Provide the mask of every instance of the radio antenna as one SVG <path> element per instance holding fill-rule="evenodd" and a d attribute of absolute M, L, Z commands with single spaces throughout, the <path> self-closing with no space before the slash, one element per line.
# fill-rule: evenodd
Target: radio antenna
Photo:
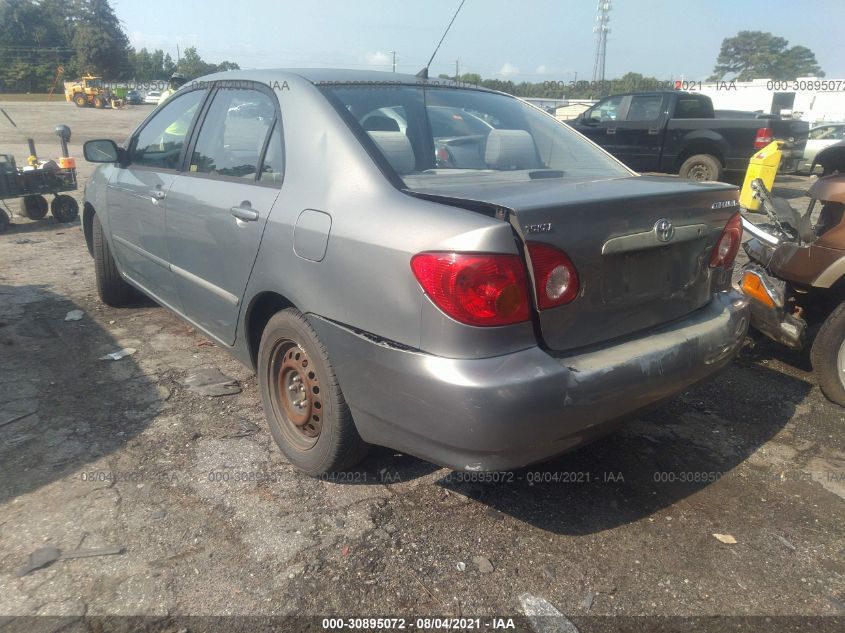
<path fill-rule="evenodd" d="M 428 79 L 428 74 L 429 68 L 440 47 L 466 0 L 461 0 L 460 4 L 448 25 L 444 33 L 433 52 L 432 55 L 427 64 L 423 69 L 416 74 L 417 77 L 423 79 Z"/>

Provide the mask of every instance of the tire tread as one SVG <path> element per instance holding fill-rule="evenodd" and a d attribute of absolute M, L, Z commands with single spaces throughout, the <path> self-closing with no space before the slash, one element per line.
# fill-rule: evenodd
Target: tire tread
<path fill-rule="evenodd" d="M 104 303 L 113 307 L 121 307 L 130 303 L 135 296 L 134 290 L 120 275 L 106 239 L 99 218 L 95 215 L 93 221 L 93 246 L 98 294 Z"/>
<path fill-rule="evenodd" d="M 813 342 L 811 350 L 811 362 L 823 394 L 831 401 L 845 407 L 845 388 L 839 375 L 841 370 L 837 366 L 839 350 L 845 340 L 845 302 L 842 302 L 827 318 L 820 328 Z"/>

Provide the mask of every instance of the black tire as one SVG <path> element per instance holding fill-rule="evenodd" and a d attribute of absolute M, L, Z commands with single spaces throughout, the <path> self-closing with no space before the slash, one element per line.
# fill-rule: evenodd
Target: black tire
<path fill-rule="evenodd" d="M 103 97 L 99 96 L 95 96 L 93 99 L 93 106 L 96 108 L 100 109 L 104 108 L 106 104 L 106 100 Z"/>
<path fill-rule="evenodd" d="M 10 224 L 10 217 L 4 209 L 0 209 L 0 233 L 6 231 Z"/>
<path fill-rule="evenodd" d="M 24 197 L 22 202 L 21 211 L 24 216 L 32 220 L 40 220 L 45 217 L 49 208 L 48 202 L 44 196 L 38 195 L 30 195 Z"/>
<path fill-rule="evenodd" d="M 294 466 L 309 475 L 316 476 L 348 468 L 360 462 L 365 456 L 369 447 L 359 435 L 329 360 L 328 352 L 311 326 L 299 311 L 290 307 L 274 315 L 267 324 L 262 334 L 258 357 L 258 378 L 261 397 L 271 434 L 283 453 Z M 288 413 L 296 403 L 290 400 L 303 397 L 302 409 L 294 412 L 303 414 L 304 421 L 296 423 Z M 302 385 L 301 392 L 290 393 L 293 385 Z"/>
<path fill-rule="evenodd" d="M 56 220 L 63 223 L 68 223 L 74 221 L 78 216 L 79 207 L 77 202 L 73 197 L 63 194 L 55 196 L 50 205 L 51 213 Z"/>
<path fill-rule="evenodd" d="M 93 217 L 93 247 L 97 287 L 100 298 L 105 304 L 114 307 L 121 307 L 130 303 L 135 296 L 134 290 L 121 276 L 117 268 L 108 243 L 103 232 L 102 226 L 97 215 Z"/>
<path fill-rule="evenodd" d="M 820 328 L 813 343 L 811 351 L 811 362 L 823 394 L 831 401 L 841 406 L 845 406 L 845 302 L 843 302 L 829 315 Z"/>
<path fill-rule="evenodd" d="M 721 176 L 722 167 L 720 162 L 715 156 L 704 154 L 697 154 L 686 159 L 680 167 L 679 174 L 682 178 L 699 181 L 718 181 Z"/>
<path fill-rule="evenodd" d="M 73 100 L 77 107 L 87 107 L 88 103 L 85 95 L 80 93 L 75 96 Z"/>

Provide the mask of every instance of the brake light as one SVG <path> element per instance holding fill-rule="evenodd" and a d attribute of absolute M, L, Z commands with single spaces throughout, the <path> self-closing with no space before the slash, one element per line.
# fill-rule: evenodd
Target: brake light
<path fill-rule="evenodd" d="M 721 267 L 725 268 L 732 265 L 739 249 L 743 232 L 741 218 L 738 212 L 726 224 L 721 235 L 712 252 L 709 264 L 712 267 Z"/>
<path fill-rule="evenodd" d="M 533 269 L 538 308 L 542 310 L 554 307 L 568 303 L 575 299 L 579 290 L 579 280 L 577 271 L 573 263 L 564 252 L 548 244 L 533 242 L 529 242 L 527 245 Z"/>
<path fill-rule="evenodd" d="M 763 148 L 773 141 L 773 132 L 771 128 L 767 127 L 758 128 L 756 132 L 754 144 L 754 149 L 761 149 Z"/>
<path fill-rule="evenodd" d="M 516 255 L 443 252 L 426 252 L 415 255 L 411 260 L 412 271 L 423 289 L 439 309 L 458 322 L 476 326 L 501 326 L 527 321 L 530 317 L 530 308 L 526 270 L 520 257 Z"/>

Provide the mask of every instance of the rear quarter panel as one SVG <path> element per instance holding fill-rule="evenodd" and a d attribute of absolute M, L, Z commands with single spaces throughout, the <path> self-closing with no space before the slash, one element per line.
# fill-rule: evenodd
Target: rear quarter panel
<path fill-rule="evenodd" d="M 410 270 L 410 258 L 424 250 L 460 250 L 517 253 L 509 224 L 472 212 L 411 197 L 392 186 L 319 90 L 306 80 L 294 80 L 287 91 L 278 91 L 283 119 L 286 162 L 283 186 L 268 221 L 242 306 L 239 329 L 240 346 L 248 340 L 244 315 L 254 298 L 265 292 L 277 292 L 301 310 L 408 346 L 448 356 L 492 355 L 488 348 L 504 339 L 504 350 L 520 337 L 507 336 L 509 328 L 491 328 L 507 332 L 486 333 L 454 322 L 432 307 Z M 295 228 L 299 215 L 308 208 L 332 216 L 324 259 L 314 261 L 298 256 L 294 250 Z M 531 336 L 530 323 L 512 327 Z M 429 315 L 426 337 L 422 328 L 423 312 Z M 454 334 L 463 330 L 468 336 Z M 481 344 L 473 336 L 482 337 Z"/>

